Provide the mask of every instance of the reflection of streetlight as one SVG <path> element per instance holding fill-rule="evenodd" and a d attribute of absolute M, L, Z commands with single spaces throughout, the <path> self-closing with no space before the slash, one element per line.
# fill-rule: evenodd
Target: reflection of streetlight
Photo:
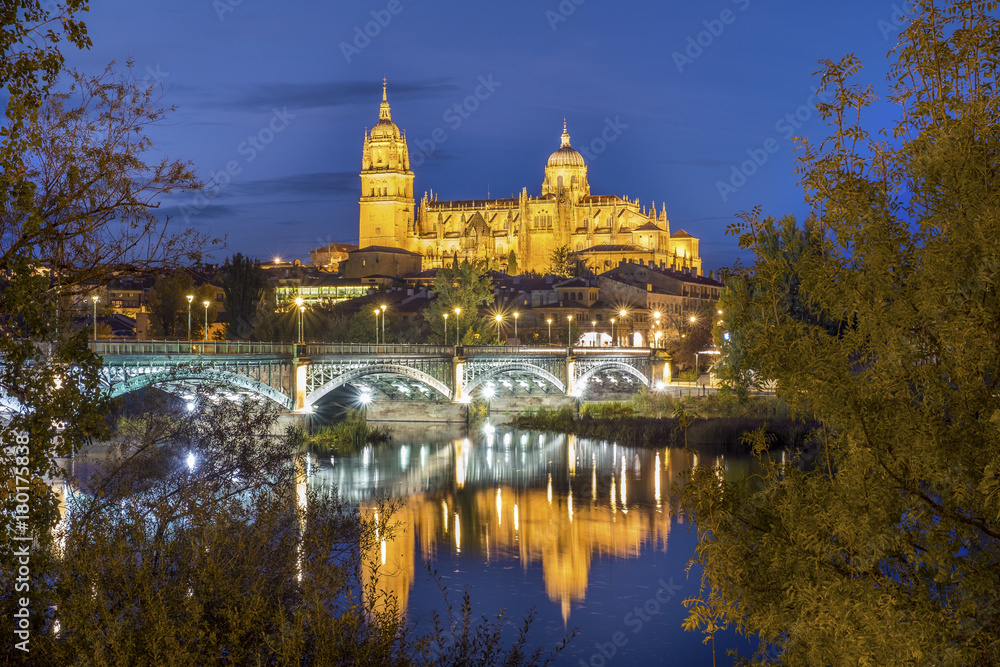
<path fill-rule="evenodd" d="M 459 329 L 460 323 L 460 318 L 461 308 L 455 308 L 454 311 L 456 315 L 456 345 L 461 345 L 461 338 Z"/>
<path fill-rule="evenodd" d="M 545 321 L 547 321 L 548 327 L 548 343 L 551 344 L 551 330 L 552 320 L 553 319 L 549 318 Z"/>
<path fill-rule="evenodd" d="M 186 298 L 188 302 L 188 309 L 187 313 L 188 317 L 188 333 L 187 338 L 190 342 L 191 338 L 191 306 L 193 301 L 194 295 L 187 295 Z"/>
<path fill-rule="evenodd" d="M 385 325 L 385 313 L 387 306 L 384 304 L 380 306 L 382 314 L 382 341 L 383 345 L 386 344 Z"/>
<path fill-rule="evenodd" d="M 96 343 L 98 336 L 97 328 L 96 311 L 96 306 L 99 299 L 99 295 L 92 295 L 93 305 L 93 312 L 94 334 L 94 339 Z"/>
<path fill-rule="evenodd" d="M 376 307 L 373 312 L 375 316 L 375 329 L 376 339 L 375 344 L 378 345 L 379 335 L 379 325 L 378 327 L 380 310 Z"/>
<path fill-rule="evenodd" d="M 495 318 L 497 329 L 497 338 L 498 344 L 500 343 L 501 327 L 502 322 L 503 318 L 501 314 L 496 314 Z"/>
<path fill-rule="evenodd" d="M 611 318 L 610 320 L 611 326 L 611 346 L 615 346 L 614 330 L 615 318 Z"/>
<path fill-rule="evenodd" d="M 300 297 L 295 298 L 295 303 L 299 310 L 299 344 L 301 345 L 303 342 L 303 325 L 302 321 L 304 310 L 304 300 Z"/>
<path fill-rule="evenodd" d="M 448 313 L 443 313 L 444 323 L 444 345 L 447 346 L 447 341 L 448 327 L 447 325 Z"/>
<path fill-rule="evenodd" d="M 567 339 L 567 343 L 568 347 L 572 347 L 571 323 L 573 318 L 573 315 L 567 315 L 568 329 Z"/>
<path fill-rule="evenodd" d="M 205 310 L 205 343 L 209 342 L 208 341 L 208 309 L 211 301 L 205 300 L 203 303 Z"/>

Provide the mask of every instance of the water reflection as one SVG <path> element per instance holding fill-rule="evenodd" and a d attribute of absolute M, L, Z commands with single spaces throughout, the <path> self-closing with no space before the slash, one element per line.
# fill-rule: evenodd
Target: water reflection
<path fill-rule="evenodd" d="M 377 587 L 395 596 L 401 611 L 406 609 L 416 569 L 424 559 L 434 561 L 442 550 L 481 562 L 520 560 L 523 569 L 540 563 L 547 597 L 558 606 L 566 622 L 573 606 L 585 600 L 593 558 L 631 559 L 646 549 L 666 552 L 672 523 L 682 521 L 672 511 L 667 492 L 680 474 L 694 464 L 695 456 L 678 448 L 636 449 L 569 436 L 497 430 L 484 435 L 436 443 L 409 442 L 379 449 L 366 449 L 358 456 L 325 460 L 312 467 L 309 484 L 321 494 L 336 490 L 345 498 L 373 512 L 374 498 L 391 494 L 407 500 L 396 516 L 393 538 L 380 542 L 382 569 Z M 734 467 L 727 461 L 727 475 L 742 475 L 749 463 L 742 461 Z M 419 452 L 411 464 L 411 451 Z"/>

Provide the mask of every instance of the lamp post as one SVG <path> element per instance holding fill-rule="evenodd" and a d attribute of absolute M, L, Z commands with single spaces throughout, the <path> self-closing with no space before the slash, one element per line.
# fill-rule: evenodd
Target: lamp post
<path fill-rule="evenodd" d="M 514 327 L 515 339 L 518 339 L 517 327 L 519 314 L 518 312 L 514 312 L 513 314 L 514 320 Z M 518 344 L 519 344 L 519 340 L 518 340 Z"/>
<path fill-rule="evenodd" d="M 385 312 L 387 307 L 384 303 L 380 308 L 382 315 L 382 344 L 384 345 L 386 344 L 385 325 Z"/>
<path fill-rule="evenodd" d="M 661 314 L 658 310 L 654 312 L 655 327 L 657 330 L 654 335 L 654 347 L 659 347 L 658 342 L 660 334 L 660 320 Z"/>
<path fill-rule="evenodd" d="M 191 308 L 194 296 L 192 295 L 187 295 L 186 298 L 188 302 L 188 313 L 187 311 L 188 319 L 188 333 L 187 338 L 189 342 L 191 339 Z"/>
<path fill-rule="evenodd" d="M 205 310 L 205 335 L 204 340 L 206 344 L 208 341 L 208 309 L 211 301 L 205 300 L 203 303 Z"/>
<path fill-rule="evenodd" d="M 93 316 L 94 338 L 95 343 L 98 338 L 97 324 L 96 315 L 96 306 L 99 299 L 99 295 L 92 295 L 93 305 Z"/>
<path fill-rule="evenodd" d="M 592 323 L 592 334 L 594 341 L 594 346 L 597 346 L 596 325 L 596 320 L 592 320 L 591 325 Z"/>
<path fill-rule="evenodd" d="M 622 309 L 619 313 L 619 314 L 621 318 L 622 324 L 621 326 L 624 327 L 624 322 L 626 317 L 628 313 L 625 309 Z"/>
<path fill-rule="evenodd" d="M 375 344 L 378 345 L 379 337 L 379 317 L 380 311 L 377 307 L 373 310 L 375 317 L 375 331 L 376 337 Z"/>
<path fill-rule="evenodd" d="M 299 310 L 299 342 L 300 346 L 303 342 L 303 324 L 304 302 L 301 296 L 295 299 L 295 303 Z"/>
<path fill-rule="evenodd" d="M 500 344 L 501 326 L 503 318 L 501 314 L 496 314 L 495 318 L 497 329 L 497 337 L 498 345 Z"/>
<path fill-rule="evenodd" d="M 547 321 L 548 327 L 548 342 L 551 346 L 551 330 L 552 320 L 553 319 L 549 318 L 545 321 Z"/>
<path fill-rule="evenodd" d="M 459 329 L 460 323 L 460 318 L 461 308 L 455 308 L 454 311 L 456 315 L 456 345 L 461 345 L 461 338 Z"/>
<path fill-rule="evenodd" d="M 573 317 L 572 315 L 567 315 L 567 325 L 568 329 L 567 338 L 567 347 L 572 347 L 571 324 Z"/>
<path fill-rule="evenodd" d="M 444 321 L 444 345 L 447 346 L 447 340 L 448 328 L 447 321 L 448 317 L 448 313 L 444 313 L 443 315 Z"/>
<path fill-rule="evenodd" d="M 611 318 L 610 320 L 611 326 L 611 346 L 615 346 L 614 330 L 615 318 Z"/>

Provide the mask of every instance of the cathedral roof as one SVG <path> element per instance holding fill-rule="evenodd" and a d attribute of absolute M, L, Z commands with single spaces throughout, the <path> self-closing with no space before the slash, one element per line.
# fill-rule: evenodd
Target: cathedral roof
<path fill-rule="evenodd" d="M 652 222 L 648 222 L 632 231 L 662 231 L 664 230 Z"/>
<path fill-rule="evenodd" d="M 387 101 L 386 86 L 386 82 L 384 78 L 383 85 L 383 98 L 380 107 L 379 122 L 371 129 L 371 139 L 384 138 L 399 139 L 401 135 L 398 127 L 391 120 L 391 113 L 389 105 Z"/>
<path fill-rule="evenodd" d="M 547 163 L 547 167 L 574 166 L 585 167 L 584 157 L 578 152 L 571 148 L 569 135 L 564 121 L 564 129 L 561 138 L 561 147 L 551 154 Z"/>

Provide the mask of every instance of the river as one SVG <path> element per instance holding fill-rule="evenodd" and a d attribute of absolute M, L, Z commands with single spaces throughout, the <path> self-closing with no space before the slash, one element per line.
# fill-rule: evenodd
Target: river
<path fill-rule="evenodd" d="M 712 665 L 712 655 L 701 634 L 681 630 L 686 613 L 681 600 L 699 593 L 699 570 L 685 571 L 697 543 L 695 533 L 671 503 L 670 489 L 692 465 L 724 464 L 726 478 L 742 477 L 757 466 L 752 457 L 704 456 L 675 447 L 644 449 L 550 433 L 526 432 L 488 425 L 481 431 L 470 435 L 426 428 L 396 428 L 393 443 L 348 456 L 309 457 L 309 486 L 323 495 L 337 489 L 341 496 L 370 509 L 378 496 L 398 496 L 406 500 L 396 517 L 395 537 L 380 544 L 383 571 L 377 586 L 394 594 L 412 622 L 427 630 L 433 610 L 445 610 L 441 586 L 445 587 L 456 611 L 466 588 L 470 593 L 475 618 L 505 609 L 510 626 L 519 625 L 533 606 L 536 613 L 528 644 L 553 646 L 575 628 L 577 635 L 559 656 L 556 665 Z M 717 664 L 729 664 L 726 648 L 739 648 L 744 655 L 753 651 L 750 643 L 730 630 L 716 635 Z M 438 574 L 432 577 L 424 563 Z"/>

